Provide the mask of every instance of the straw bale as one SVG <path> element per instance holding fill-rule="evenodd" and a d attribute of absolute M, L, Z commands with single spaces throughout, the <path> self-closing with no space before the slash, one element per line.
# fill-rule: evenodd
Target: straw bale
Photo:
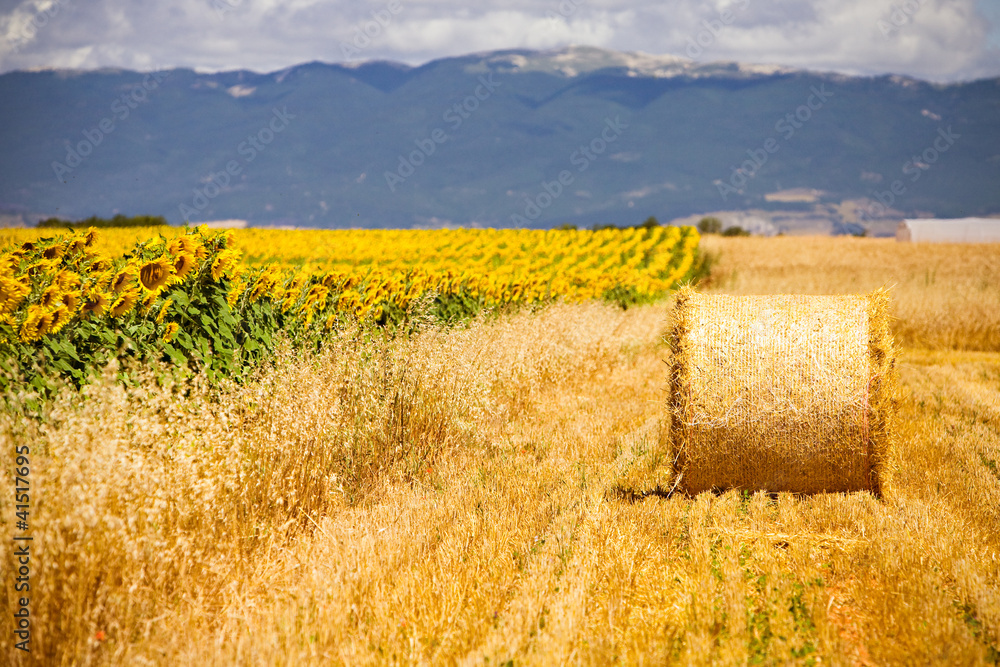
<path fill-rule="evenodd" d="M 686 287 L 678 293 L 674 305 L 670 339 L 673 354 L 671 378 L 671 436 L 681 488 L 692 494 L 707 490 L 732 488 L 803 493 L 869 490 L 880 496 L 885 479 L 896 399 L 895 351 L 889 328 L 889 295 L 883 289 L 866 295 L 834 296 L 777 295 L 767 296 L 704 295 Z"/>

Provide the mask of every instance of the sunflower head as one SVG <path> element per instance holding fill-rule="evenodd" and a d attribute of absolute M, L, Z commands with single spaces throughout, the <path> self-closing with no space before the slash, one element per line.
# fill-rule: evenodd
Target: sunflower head
<path fill-rule="evenodd" d="M 64 305 L 51 312 L 51 316 L 52 320 L 49 329 L 49 333 L 56 334 L 72 320 L 73 313 L 68 307 Z"/>
<path fill-rule="evenodd" d="M 64 292 L 62 296 L 63 303 L 72 313 L 76 313 L 80 308 L 82 301 L 82 297 L 80 291 L 71 291 L 67 292 Z"/>
<path fill-rule="evenodd" d="M 89 227 L 85 235 L 85 244 L 87 247 L 91 247 L 95 244 L 99 237 L 99 233 L 97 229 L 93 227 Z"/>
<path fill-rule="evenodd" d="M 6 313 L 13 312 L 23 302 L 30 292 L 30 288 L 23 283 L 10 277 L 0 277 L 0 313 Z"/>
<path fill-rule="evenodd" d="M 343 278 L 342 274 L 334 271 L 326 273 L 322 279 L 322 284 L 328 288 L 332 288 L 340 283 Z"/>
<path fill-rule="evenodd" d="M 169 257 L 164 256 L 147 263 L 140 268 L 139 277 L 142 284 L 147 290 L 156 291 L 163 287 L 169 280 L 174 271 L 174 267 Z"/>
<path fill-rule="evenodd" d="M 315 284 L 310 289 L 306 297 L 303 307 L 311 309 L 317 307 L 324 307 L 329 293 L 328 288 L 321 284 Z"/>
<path fill-rule="evenodd" d="M 71 271 L 63 269 L 57 273 L 54 282 L 64 291 L 75 289 L 80 285 L 81 279 L 79 275 Z"/>
<path fill-rule="evenodd" d="M 40 306 L 34 305 L 29 308 L 25 319 L 21 327 L 20 334 L 21 341 L 27 343 L 33 342 L 38 340 L 47 334 L 52 324 L 53 319 L 52 314 Z"/>
<path fill-rule="evenodd" d="M 75 254 L 78 252 L 83 250 L 86 246 L 85 238 L 78 236 L 74 236 L 68 244 L 67 248 L 68 248 L 67 252 L 70 254 Z"/>
<path fill-rule="evenodd" d="M 211 276 L 214 281 L 220 280 L 223 275 L 232 275 L 237 267 L 239 257 L 239 253 L 231 249 L 224 249 L 217 254 L 211 265 Z"/>
<path fill-rule="evenodd" d="M 160 294 L 160 290 L 152 290 L 154 291 L 149 291 L 141 297 L 141 309 L 143 314 L 147 314 L 152 308 Z"/>
<path fill-rule="evenodd" d="M 179 329 L 179 325 L 175 322 L 171 322 L 166 325 L 163 336 L 163 341 L 168 343 L 172 340 L 173 336 L 177 333 Z"/>
<path fill-rule="evenodd" d="M 28 266 L 25 272 L 29 275 L 34 276 L 52 273 L 58 263 L 58 260 L 47 260 L 43 259 Z"/>
<path fill-rule="evenodd" d="M 166 314 L 173 302 L 172 298 L 167 298 L 163 303 L 160 309 L 156 318 L 156 323 L 162 323 L 163 320 Z"/>
<path fill-rule="evenodd" d="M 62 295 L 62 291 L 60 287 L 57 283 L 53 283 L 43 291 L 38 304 L 47 309 L 51 309 L 57 303 L 61 300 Z"/>
<path fill-rule="evenodd" d="M 283 297 L 281 299 L 281 308 L 283 312 L 287 311 L 294 306 L 300 295 L 300 291 L 297 287 L 290 286 L 284 293 Z"/>
<path fill-rule="evenodd" d="M 228 305 L 232 308 L 235 307 L 236 302 L 246 289 L 246 283 L 242 277 L 238 277 L 230 286 L 228 291 L 227 300 Z"/>
<path fill-rule="evenodd" d="M 120 293 L 116 299 L 112 302 L 110 312 L 113 317 L 120 317 L 130 312 L 135 306 L 139 296 L 138 290 L 134 289 L 130 289 Z"/>
<path fill-rule="evenodd" d="M 12 253 L 8 252 L 0 255 L 0 275 L 12 277 L 17 273 L 16 269 L 19 263 L 19 258 Z"/>
<path fill-rule="evenodd" d="M 132 284 L 136 278 L 136 271 L 134 266 L 128 265 L 113 275 L 110 284 L 110 289 L 116 293 L 120 293 Z"/>
<path fill-rule="evenodd" d="M 43 258 L 51 260 L 61 258 L 65 252 L 65 247 L 61 243 L 57 243 L 43 250 L 42 254 Z"/>
<path fill-rule="evenodd" d="M 93 290 L 87 296 L 85 300 L 80 314 L 84 317 L 92 315 L 100 316 L 104 313 L 108 305 L 108 298 L 98 290 Z"/>
<path fill-rule="evenodd" d="M 173 267 L 174 273 L 177 279 L 182 280 L 195 268 L 197 261 L 192 253 L 184 252 L 180 252 L 176 257 L 173 263 Z"/>
<path fill-rule="evenodd" d="M 270 290 L 270 286 L 261 276 L 254 284 L 249 293 L 248 299 L 250 303 L 254 303 Z"/>
<path fill-rule="evenodd" d="M 91 273 L 108 271 L 111 267 L 111 262 L 108 258 L 97 253 L 87 255 L 89 262 L 89 270 Z"/>

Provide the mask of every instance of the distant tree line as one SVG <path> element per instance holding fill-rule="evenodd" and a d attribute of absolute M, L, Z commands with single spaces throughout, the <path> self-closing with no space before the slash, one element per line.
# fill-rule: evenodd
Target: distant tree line
<path fill-rule="evenodd" d="M 697 225 L 699 232 L 703 234 L 720 234 L 724 236 L 749 236 L 750 232 L 737 225 L 730 226 L 723 229 L 723 224 L 721 220 L 715 217 L 709 216 L 701 219 Z M 591 230 L 598 231 L 608 229 L 647 229 L 662 226 L 655 216 L 651 216 L 642 223 L 631 225 L 598 224 L 590 227 Z M 578 230 L 577 224 L 564 224 L 555 228 L 559 230 Z"/>
<path fill-rule="evenodd" d="M 713 216 L 708 216 L 701 219 L 697 226 L 700 233 L 705 234 L 720 234 L 723 236 L 749 236 L 750 232 L 737 225 L 730 226 L 723 229 L 721 220 Z"/>
<path fill-rule="evenodd" d="M 662 226 L 656 218 L 651 216 L 643 222 L 633 225 L 597 224 L 590 227 L 589 230 L 598 231 L 609 229 L 617 229 L 621 230 L 628 229 L 647 229 Z M 578 230 L 578 225 L 568 223 L 557 226 L 555 229 L 564 231 L 569 230 Z"/>
<path fill-rule="evenodd" d="M 167 220 L 162 216 L 150 216 L 146 215 L 129 217 L 122 214 L 118 214 L 109 219 L 95 216 L 79 221 L 71 221 L 53 217 L 38 221 L 37 228 L 69 228 L 76 229 L 94 227 L 98 228 L 117 227 L 151 227 L 168 225 Z"/>

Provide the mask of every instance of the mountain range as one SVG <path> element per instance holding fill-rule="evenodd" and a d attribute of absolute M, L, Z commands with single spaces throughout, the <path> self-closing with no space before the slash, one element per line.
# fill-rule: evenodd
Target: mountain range
<path fill-rule="evenodd" d="M 237 219 L 255 226 L 358 227 L 529 226 L 636 224 L 653 215 L 662 221 L 694 219 L 708 213 L 734 216 L 763 232 L 886 232 L 902 217 L 1000 214 L 1000 78 L 941 85 L 900 76 L 863 77 L 739 63 L 702 63 L 682 58 L 571 47 L 552 51 L 509 50 L 442 59 L 416 66 L 380 61 L 337 64 L 311 62 L 272 73 L 97 70 L 16 71 L 0 75 L 0 212 L 8 222 L 31 224 L 50 215 L 70 219 L 117 213 L 163 215 L 173 223 Z"/>

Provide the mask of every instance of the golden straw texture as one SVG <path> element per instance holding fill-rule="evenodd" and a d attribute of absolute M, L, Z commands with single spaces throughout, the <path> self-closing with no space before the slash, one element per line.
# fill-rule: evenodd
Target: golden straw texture
<path fill-rule="evenodd" d="M 794 295 L 754 296 L 703 295 L 686 288 L 676 296 L 672 322 L 671 433 L 682 488 L 689 493 L 728 488 L 805 493 L 868 490 L 881 495 L 889 449 L 896 401 L 895 354 L 888 323 L 888 295 L 884 290 L 858 296 L 816 296 Z"/>

